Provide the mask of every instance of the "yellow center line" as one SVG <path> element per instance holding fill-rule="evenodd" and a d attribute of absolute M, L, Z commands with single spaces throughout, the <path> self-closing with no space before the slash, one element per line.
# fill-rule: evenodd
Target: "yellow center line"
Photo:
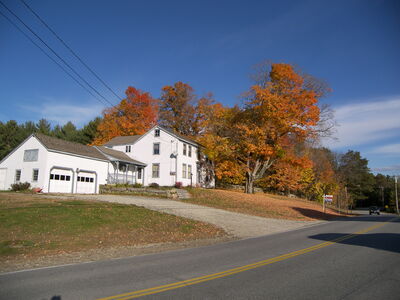
<path fill-rule="evenodd" d="M 383 226 L 387 223 L 397 218 L 396 217 L 386 221 L 359 231 L 325 242 L 306 248 L 257 262 L 239 267 L 234 268 L 224 271 L 194 278 L 169 284 L 154 287 L 113 296 L 99 299 L 97 300 L 124 300 L 131 299 L 157 293 L 192 285 L 228 276 L 264 266 L 285 260 L 294 257 L 314 251 L 351 238 L 358 235 L 366 233 Z"/>

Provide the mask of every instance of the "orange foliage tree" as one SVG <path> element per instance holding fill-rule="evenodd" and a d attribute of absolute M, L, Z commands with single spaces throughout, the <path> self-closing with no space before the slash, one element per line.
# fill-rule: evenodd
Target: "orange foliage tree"
<path fill-rule="evenodd" d="M 121 101 L 117 106 L 106 108 L 103 112 L 103 118 L 97 128 L 97 134 L 93 143 L 95 145 L 101 145 L 107 142 L 111 139 L 117 136 L 136 135 L 144 133 L 157 123 L 158 101 L 152 98 L 150 94 L 139 90 L 131 86 L 126 89 L 126 98 Z"/>
<path fill-rule="evenodd" d="M 232 133 L 230 137 L 237 161 L 245 168 L 246 183 L 245 192 L 253 193 L 254 181 L 261 178 L 277 159 L 284 156 L 285 152 L 283 147 L 288 136 L 301 141 L 316 135 L 315 127 L 319 121 L 318 94 L 305 86 L 303 77 L 294 71 L 291 65 L 285 64 L 272 64 L 268 82 L 262 86 L 258 85 L 253 86 L 243 109 L 239 111 L 232 127 Z"/>

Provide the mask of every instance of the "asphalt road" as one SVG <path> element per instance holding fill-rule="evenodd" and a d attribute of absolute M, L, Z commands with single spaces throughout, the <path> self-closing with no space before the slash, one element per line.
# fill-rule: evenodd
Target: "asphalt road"
<path fill-rule="evenodd" d="M 320 299 L 400 299 L 400 219 L 389 215 L 371 216 L 363 216 L 333 221 L 289 232 L 237 241 L 211 246 L 114 260 L 9 273 L 0 275 L 0 299 L 94 299 L 98 298 L 115 299 L 130 299 L 141 296 L 146 299 Z"/>

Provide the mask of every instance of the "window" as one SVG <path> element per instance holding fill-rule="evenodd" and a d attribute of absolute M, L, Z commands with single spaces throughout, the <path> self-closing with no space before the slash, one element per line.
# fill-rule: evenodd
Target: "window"
<path fill-rule="evenodd" d="M 15 180 L 16 182 L 20 182 L 21 176 L 21 170 L 17 169 L 19 170 L 16 170 L 15 175 Z"/>
<path fill-rule="evenodd" d="M 85 182 L 90 182 L 90 178 L 88 177 L 86 177 L 85 180 Z"/>
<path fill-rule="evenodd" d="M 125 151 L 126 153 L 131 152 L 131 145 L 127 145 Z"/>
<path fill-rule="evenodd" d="M 29 149 L 24 151 L 24 162 L 29 162 L 38 161 L 38 149 Z"/>
<path fill-rule="evenodd" d="M 52 179 L 54 179 L 54 174 L 50 174 L 50 179 L 54 180 Z"/>
<path fill-rule="evenodd" d="M 60 180 L 65 181 L 65 175 L 61 175 L 60 178 Z"/>
<path fill-rule="evenodd" d="M 192 165 L 188 165 L 188 178 L 190 179 L 192 175 Z"/>
<path fill-rule="evenodd" d="M 32 181 L 34 182 L 38 181 L 39 170 L 37 169 L 33 169 Z"/>
<path fill-rule="evenodd" d="M 155 129 L 155 137 L 160 137 L 160 129 Z"/>
<path fill-rule="evenodd" d="M 154 143 L 153 146 L 153 155 L 159 155 L 160 153 L 160 143 Z"/>
<path fill-rule="evenodd" d="M 59 180 L 60 179 L 60 175 L 56 174 L 55 174 L 54 178 L 55 180 Z"/>
<path fill-rule="evenodd" d="M 187 151 L 187 145 L 185 144 L 183 144 L 183 155 L 186 155 Z"/>
<path fill-rule="evenodd" d="M 186 164 L 183 164 L 182 167 L 182 178 L 186 178 L 187 167 Z"/>
<path fill-rule="evenodd" d="M 94 178 L 90 178 L 90 182 L 93 183 L 94 182 Z"/>
<path fill-rule="evenodd" d="M 71 177 L 72 176 L 66 176 L 66 181 L 70 181 Z"/>
<path fill-rule="evenodd" d="M 142 178 L 142 170 L 140 167 L 137 171 L 137 178 L 140 179 Z"/>
<path fill-rule="evenodd" d="M 159 164 L 153 164 L 152 167 L 152 178 L 159 178 L 159 174 L 160 168 Z"/>
<path fill-rule="evenodd" d="M 192 147 L 190 144 L 189 147 L 188 156 L 191 157 L 192 155 Z"/>

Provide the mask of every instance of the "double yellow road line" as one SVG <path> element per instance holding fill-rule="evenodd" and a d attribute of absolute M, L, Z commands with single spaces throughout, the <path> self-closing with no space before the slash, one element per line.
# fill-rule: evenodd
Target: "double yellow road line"
<path fill-rule="evenodd" d="M 303 249 L 254 263 L 212 274 L 198 277 L 173 283 L 136 291 L 99 299 L 100 300 L 124 300 L 131 299 L 175 289 L 192 285 L 228 276 L 246 271 L 275 263 L 294 257 L 314 251 L 351 238 L 358 235 L 366 233 L 383 226 L 396 218 L 393 218 L 385 222 L 372 226 L 360 231 L 350 234 L 322 243 Z"/>

